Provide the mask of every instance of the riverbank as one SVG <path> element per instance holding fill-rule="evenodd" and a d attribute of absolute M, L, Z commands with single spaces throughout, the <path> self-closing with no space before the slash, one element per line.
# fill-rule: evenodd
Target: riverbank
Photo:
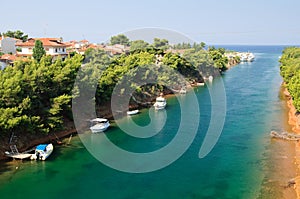
<path fill-rule="evenodd" d="M 287 102 L 286 101 L 289 110 L 288 117 L 288 122 L 290 126 L 291 126 L 293 131 L 300 134 L 300 115 L 297 111 L 293 104 L 293 101 L 288 90 L 285 87 L 284 91 L 283 91 L 286 98 Z"/>
<path fill-rule="evenodd" d="M 293 132 L 297 134 L 300 134 L 300 116 L 297 112 L 296 109 L 293 104 L 293 101 L 289 92 L 285 86 L 284 82 L 283 84 L 283 94 L 286 101 L 287 108 L 288 114 L 287 120 L 288 124 Z M 295 178 L 290 181 L 293 183 L 294 183 L 294 187 L 297 197 L 297 199 L 300 199 L 300 143 L 296 141 L 295 146 L 295 158 L 294 163 L 296 166 L 296 173 Z"/>
<path fill-rule="evenodd" d="M 73 121 L 65 121 L 64 130 L 59 131 L 50 133 L 48 135 L 42 134 L 34 134 L 20 135 L 16 134 L 17 140 L 14 144 L 9 142 L 10 138 L 6 137 L 0 140 L 0 161 L 8 161 L 12 158 L 5 156 L 5 151 L 9 151 L 9 145 L 16 145 L 19 151 L 22 152 L 32 148 L 40 144 L 47 143 L 52 143 L 56 144 L 58 140 L 59 141 L 73 134 L 77 134 L 77 130 L 74 125 Z M 115 120 L 114 116 L 120 118 L 126 116 L 127 109 L 121 110 L 117 113 L 113 114 L 112 112 L 110 102 L 96 108 L 99 117 L 106 118 L 110 120 Z M 139 101 L 136 101 L 129 106 L 129 110 L 138 109 L 142 109 L 151 107 L 155 100 L 157 96 L 152 96 L 147 98 L 147 101 L 143 100 Z M 175 95 L 171 90 L 166 90 L 164 93 L 165 98 L 171 97 Z M 187 87 L 188 90 L 192 89 L 192 87 Z M 83 126 L 85 127 L 80 128 L 87 128 L 87 126 Z"/>

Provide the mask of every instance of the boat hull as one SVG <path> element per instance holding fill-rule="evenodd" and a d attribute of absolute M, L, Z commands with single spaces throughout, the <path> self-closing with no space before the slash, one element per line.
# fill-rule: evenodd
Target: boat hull
<path fill-rule="evenodd" d="M 127 111 L 127 115 L 134 115 L 139 113 L 139 110 L 135 110 L 131 111 Z"/>
<path fill-rule="evenodd" d="M 90 130 L 93 132 L 91 133 L 96 133 L 103 132 L 108 129 L 108 127 L 111 125 L 108 123 L 103 125 L 101 124 L 102 125 L 97 124 L 91 127 L 90 126 Z"/>
<path fill-rule="evenodd" d="M 46 148 L 46 150 L 38 150 L 36 149 L 35 153 L 31 155 L 31 159 L 34 160 L 43 160 L 43 161 L 47 159 L 52 153 L 54 148 L 52 144 L 48 144 Z"/>

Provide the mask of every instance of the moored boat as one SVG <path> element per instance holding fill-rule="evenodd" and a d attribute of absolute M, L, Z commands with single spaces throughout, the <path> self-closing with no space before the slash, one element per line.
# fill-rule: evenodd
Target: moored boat
<path fill-rule="evenodd" d="M 162 93 L 160 96 L 156 98 L 156 102 L 155 102 L 154 106 L 156 110 L 160 110 L 165 108 L 167 104 L 166 100 L 163 96 L 162 98 Z"/>
<path fill-rule="evenodd" d="M 110 125 L 109 121 L 107 119 L 103 118 L 96 118 L 92 120 L 91 119 L 92 127 L 91 125 L 90 130 L 94 133 L 102 132 L 106 130 Z"/>
<path fill-rule="evenodd" d="M 183 88 L 178 92 L 181 94 L 186 94 L 186 92 L 187 92 L 185 88 Z"/>
<path fill-rule="evenodd" d="M 49 144 L 41 144 L 36 147 L 35 152 L 35 153 L 31 155 L 31 159 L 34 160 L 45 160 L 50 156 L 53 151 L 54 148 L 52 144 L 51 143 Z"/>
<path fill-rule="evenodd" d="M 127 111 L 127 115 L 134 115 L 139 113 L 139 110 L 133 110 L 131 111 Z"/>

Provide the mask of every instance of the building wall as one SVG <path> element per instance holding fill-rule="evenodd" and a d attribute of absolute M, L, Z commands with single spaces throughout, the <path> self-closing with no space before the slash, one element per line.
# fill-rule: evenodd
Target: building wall
<path fill-rule="evenodd" d="M 21 50 L 22 48 L 21 54 L 32 54 L 33 53 L 32 49 L 34 48 L 31 47 L 22 47 Z"/>
<path fill-rule="evenodd" d="M 57 55 L 66 54 L 66 48 L 64 47 L 48 47 L 50 48 L 45 47 L 47 53 L 51 55 Z"/>
<path fill-rule="evenodd" d="M 45 50 L 47 55 L 53 55 L 51 56 L 58 55 L 63 55 L 67 54 L 66 49 L 65 47 L 46 47 L 48 46 L 44 47 Z M 33 51 L 33 47 L 22 47 L 22 49 L 21 53 L 18 54 L 32 55 Z"/>
<path fill-rule="evenodd" d="M 16 52 L 16 47 L 15 45 L 16 43 L 15 39 L 11 38 L 5 38 L 0 41 L 1 45 L 2 52 L 5 53 L 11 53 L 15 54 Z"/>

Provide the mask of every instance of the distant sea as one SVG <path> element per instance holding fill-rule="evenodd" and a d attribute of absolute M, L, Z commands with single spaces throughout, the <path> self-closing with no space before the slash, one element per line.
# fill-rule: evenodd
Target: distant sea
<path fill-rule="evenodd" d="M 222 46 L 227 49 L 254 53 L 256 57 L 254 62 L 237 65 L 228 71 L 221 77 L 214 79 L 214 82 L 223 81 L 225 88 L 227 101 L 226 120 L 221 136 L 214 148 L 205 158 L 199 159 L 198 154 L 210 121 L 211 111 L 210 95 L 206 86 L 197 88 L 194 90 L 199 101 L 200 115 L 200 125 L 196 137 L 188 150 L 176 161 L 170 165 L 160 170 L 148 173 L 136 174 L 122 172 L 109 168 L 98 161 L 85 149 L 78 136 L 73 138 L 70 145 L 56 147 L 52 155 L 45 161 L 16 161 L 0 164 L 0 199 L 23 198 L 39 199 L 68 198 L 76 199 L 83 198 L 129 199 L 138 198 L 176 198 L 180 199 L 185 198 L 205 199 L 218 198 L 275 198 L 281 194 L 280 190 L 273 191 L 272 188 L 282 187 L 280 180 L 269 181 L 272 177 L 272 171 L 276 170 L 271 166 L 273 154 L 271 149 L 275 146 L 269 136 L 270 130 L 284 130 L 285 126 L 284 117 L 284 102 L 278 97 L 282 80 L 279 73 L 279 65 L 278 60 L 284 46 Z M 156 150 L 168 144 L 174 137 L 180 121 L 180 107 L 176 98 L 170 97 L 166 111 L 168 117 L 165 125 L 160 133 L 148 139 L 139 139 L 131 137 L 125 134 L 114 124 L 106 133 L 110 140 L 125 149 L 141 152 L 146 152 Z M 144 109 L 140 114 L 132 117 L 137 124 L 144 125 L 149 123 L 149 110 Z M 188 122 L 183 125 L 187 127 L 196 121 L 191 117 Z M 102 139 L 104 135 L 92 135 L 94 140 Z M 191 96 L 189 92 L 185 97 L 187 102 Z M 105 150 L 105 147 L 96 145 L 100 150 Z M 125 117 L 121 122 L 125 123 L 129 121 Z"/>

